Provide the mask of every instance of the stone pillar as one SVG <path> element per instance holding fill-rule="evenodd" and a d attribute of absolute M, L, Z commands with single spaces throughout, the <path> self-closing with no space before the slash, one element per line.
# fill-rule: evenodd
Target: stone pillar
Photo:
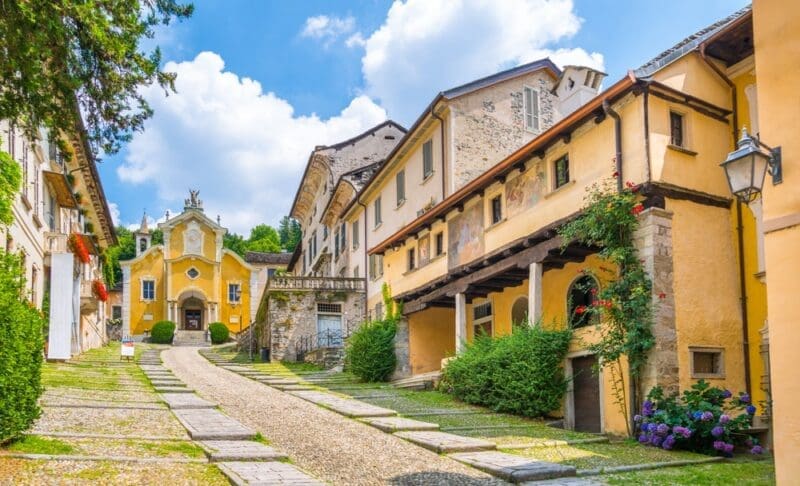
<path fill-rule="evenodd" d="M 535 262 L 530 264 L 529 269 L 529 287 L 528 310 L 529 324 L 532 325 L 536 323 L 541 318 L 542 312 L 542 287 L 543 265 L 541 262 Z"/>
<path fill-rule="evenodd" d="M 653 207 L 643 211 L 639 217 L 639 226 L 633 239 L 644 267 L 652 280 L 653 320 L 653 332 L 656 343 L 650 351 L 646 365 L 641 374 L 641 392 L 645 395 L 655 386 L 661 386 L 667 395 L 679 391 L 679 374 L 677 340 L 673 285 L 673 248 L 671 236 L 672 212 Z"/>
<path fill-rule="evenodd" d="M 457 293 L 455 296 L 455 348 L 457 354 L 463 352 L 467 339 L 466 299 L 465 294 L 461 293 Z"/>
<path fill-rule="evenodd" d="M 406 317 L 401 317 L 397 323 L 397 331 L 394 339 L 395 353 L 397 361 L 395 370 L 392 376 L 393 380 L 399 379 L 411 376 L 409 342 L 410 338 L 408 321 Z"/>

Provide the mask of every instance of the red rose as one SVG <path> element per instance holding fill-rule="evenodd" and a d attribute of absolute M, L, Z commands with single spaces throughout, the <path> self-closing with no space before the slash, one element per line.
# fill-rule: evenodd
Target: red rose
<path fill-rule="evenodd" d="M 640 214 L 644 209 L 644 207 L 641 203 L 637 203 L 631 210 L 631 214 L 636 215 Z"/>
<path fill-rule="evenodd" d="M 587 310 L 585 306 L 582 305 L 575 308 L 575 314 L 581 315 L 585 313 L 586 311 Z"/>

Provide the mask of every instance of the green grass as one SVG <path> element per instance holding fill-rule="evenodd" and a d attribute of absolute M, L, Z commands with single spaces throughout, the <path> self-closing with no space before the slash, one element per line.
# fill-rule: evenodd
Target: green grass
<path fill-rule="evenodd" d="M 166 457 L 177 455 L 182 455 L 191 458 L 201 458 L 206 456 L 203 449 L 193 443 L 185 441 L 165 441 L 161 442 L 139 442 L 138 444 L 147 451 L 159 456 Z"/>
<path fill-rule="evenodd" d="M 721 484 L 743 486 L 752 486 L 771 485 L 775 484 L 774 465 L 770 459 L 758 460 L 739 458 L 722 462 L 702 465 L 667 468 L 655 470 L 600 476 L 599 479 L 611 485 L 625 485 L 670 486 L 678 484 L 697 486 L 713 486 Z"/>
<path fill-rule="evenodd" d="M 257 432 L 253 438 L 254 441 L 261 443 L 265 445 L 270 445 L 270 441 L 261 434 L 261 432 Z"/>
<path fill-rule="evenodd" d="M 623 442 L 567 445 L 555 447 L 547 447 L 518 450 L 509 450 L 509 452 L 538 460 L 575 466 L 578 469 L 592 469 L 650 463 L 706 459 L 710 456 L 684 451 L 669 451 L 659 448 L 642 446 L 632 441 Z"/>
<path fill-rule="evenodd" d="M 75 449 L 73 446 L 55 438 L 49 438 L 33 435 L 29 435 L 13 442 L 7 447 L 6 451 L 13 452 L 31 454 L 45 454 L 54 455 L 75 453 Z"/>

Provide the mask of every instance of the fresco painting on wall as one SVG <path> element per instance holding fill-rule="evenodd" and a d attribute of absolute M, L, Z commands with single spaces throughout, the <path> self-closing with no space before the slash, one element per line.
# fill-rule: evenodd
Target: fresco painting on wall
<path fill-rule="evenodd" d="M 466 209 L 459 215 L 448 221 L 448 267 L 453 268 L 467 263 L 481 256 L 484 252 L 483 225 L 483 204 L 476 204 Z"/>
<path fill-rule="evenodd" d="M 542 196 L 545 185 L 544 174 L 541 170 L 541 164 L 537 164 L 524 173 L 506 183 L 506 199 L 507 217 L 512 217 L 532 207 L 539 201 Z"/>
<path fill-rule="evenodd" d="M 430 262 L 430 235 L 425 236 L 420 238 L 418 246 L 419 250 L 419 266 L 423 266 Z"/>

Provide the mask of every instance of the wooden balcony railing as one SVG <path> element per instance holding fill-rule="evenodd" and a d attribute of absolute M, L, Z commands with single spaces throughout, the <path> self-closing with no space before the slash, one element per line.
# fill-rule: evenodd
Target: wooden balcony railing
<path fill-rule="evenodd" d="M 267 283 L 266 290 L 315 290 L 342 291 L 365 292 L 365 284 L 364 279 L 360 278 L 311 277 L 287 276 L 272 276 Z"/>

